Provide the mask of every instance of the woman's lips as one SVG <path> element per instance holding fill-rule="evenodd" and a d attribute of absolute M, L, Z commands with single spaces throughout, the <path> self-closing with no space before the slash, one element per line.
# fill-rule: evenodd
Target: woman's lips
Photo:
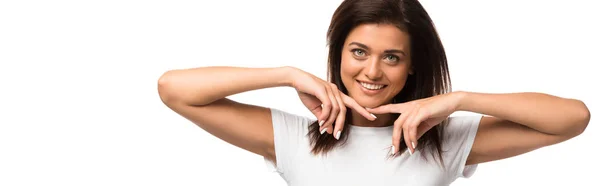
<path fill-rule="evenodd" d="M 361 83 L 361 82 L 357 80 L 356 83 L 358 87 L 359 85 L 359 90 L 360 88 L 362 92 L 366 95 L 372 96 L 373 95 L 377 95 L 379 93 L 383 92 L 383 91 L 387 86 L 388 85 L 384 85 L 382 88 L 374 90 L 365 88 Z"/>

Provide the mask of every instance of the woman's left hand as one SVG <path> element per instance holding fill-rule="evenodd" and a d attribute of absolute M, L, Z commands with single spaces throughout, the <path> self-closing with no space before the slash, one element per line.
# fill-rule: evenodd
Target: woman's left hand
<path fill-rule="evenodd" d="M 392 154 L 395 154 L 399 149 L 400 141 L 400 137 L 404 135 L 404 140 L 409 151 L 412 155 L 417 145 L 417 140 L 427 131 L 444 120 L 457 110 L 460 97 L 459 93 L 449 93 L 412 101 L 404 103 L 383 105 L 376 108 L 370 108 L 366 110 L 371 113 L 376 114 L 395 113 L 399 113 L 401 114 L 394 123 L 392 146 L 393 144 Z"/>

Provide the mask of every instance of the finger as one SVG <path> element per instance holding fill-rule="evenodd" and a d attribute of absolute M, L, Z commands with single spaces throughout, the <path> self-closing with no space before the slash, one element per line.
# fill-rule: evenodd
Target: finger
<path fill-rule="evenodd" d="M 334 136 L 338 141 L 340 137 L 343 129 L 344 128 L 344 124 L 346 113 L 346 106 L 345 106 L 343 101 L 342 100 L 340 91 L 334 86 L 332 89 L 340 108 L 340 111 L 336 119 L 336 121 L 333 132 Z"/>
<path fill-rule="evenodd" d="M 419 126 L 417 130 L 417 139 L 421 138 L 424 134 L 425 133 L 431 129 L 436 125 L 439 123 L 435 123 L 428 121 L 424 121 L 426 122 L 421 122 L 421 124 L 419 124 Z"/>
<path fill-rule="evenodd" d="M 414 152 L 415 149 L 418 144 L 418 137 L 419 139 L 418 133 L 418 129 L 425 117 L 427 116 L 423 113 L 425 113 L 423 109 L 419 109 L 417 110 L 416 110 L 412 119 L 408 124 L 409 129 L 408 133 L 409 139 L 410 137 L 411 146 Z"/>
<path fill-rule="evenodd" d="M 395 155 L 397 151 L 399 148 L 399 143 L 401 135 L 401 127 L 399 127 L 401 122 L 400 123 L 401 118 L 399 118 L 394 122 L 394 126 L 392 136 L 392 155 Z"/>
<path fill-rule="evenodd" d="M 320 100 L 322 104 L 320 114 L 321 115 L 317 116 L 319 121 L 319 126 L 322 126 L 324 123 L 329 117 L 331 110 L 331 104 L 332 104 L 328 96 L 327 89 L 324 87 L 315 93 L 315 97 L 316 97 Z"/>
<path fill-rule="evenodd" d="M 321 121 L 320 117 L 321 118 L 322 116 L 322 110 L 323 110 L 321 106 L 318 106 L 318 107 L 310 111 L 312 112 L 314 116 L 318 118 L 318 121 Z"/>
<path fill-rule="evenodd" d="M 394 127 L 392 137 L 392 147 L 393 145 L 392 152 L 393 156 L 399 149 L 402 132 L 402 124 L 407 118 L 408 112 L 404 112 L 406 113 L 402 113 L 398 119 L 394 122 Z"/>
<path fill-rule="evenodd" d="M 410 128 L 409 130 L 409 125 L 406 121 L 402 124 L 403 138 L 405 143 L 408 151 L 410 151 L 409 152 L 411 156 L 414 151 L 412 148 L 410 139 L 409 134 L 408 135 Z M 413 117 L 414 113 L 412 111 L 409 117 Z M 406 120 L 408 121 L 408 119 Z"/>
<path fill-rule="evenodd" d="M 313 107 L 312 108 L 308 107 L 307 107 L 310 111 L 317 119 L 319 121 L 322 114 L 322 102 L 321 104 Z M 320 102 L 321 102 L 318 97 L 315 96 L 311 94 L 308 95 L 315 97 Z M 301 95 L 306 93 L 304 93 L 298 92 L 298 95 L 301 96 L 303 96 Z M 317 92 L 318 91 L 315 91 L 315 95 Z"/>
<path fill-rule="evenodd" d="M 348 107 L 362 115 L 364 117 L 371 121 L 374 121 L 377 117 L 369 112 L 363 107 L 358 104 L 355 100 L 348 96 L 344 94 L 341 94 L 342 99 L 344 103 L 344 105 Z"/>
<path fill-rule="evenodd" d="M 416 108 L 412 110 L 410 116 L 409 115 L 407 119 L 404 124 L 403 122 L 404 135 L 404 139 L 407 146 L 410 151 L 411 149 L 411 155 L 413 151 L 414 153 L 414 147 L 413 142 L 414 144 L 414 138 L 410 137 L 413 135 L 411 135 L 412 127 L 414 124 L 415 119 L 420 109 Z"/>
<path fill-rule="evenodd" d="M 339 117 L 342 107 L 344 107 L 343 102 L 339 102 L 341 101 L 336 97 L 339 97 L 335 94 L 340 92 L 339 91 L 336 85 L 332 83 L 328 83 L 328 86 L 331 100 L 332 104 L 332 112 L 330 115 L 330 121 L 328 121 L 329 125 L 327 128 L 327 132 L 330 134 L 335 135 L 333 132 L 335 127 L 334 122 L 336 122 Z"/>
<path fill-rule="evenodd" d="M 332 134 L 333 132 L 333 126 L 332 128 L 333 123 L 336 119 L 336 118 L 339 113 L 339 103 L 338 105 L 337 100 L 335 97 L 331 88 L 331 85 L 327 84 L 326 87 L 328 95 L 329 100 L 331 104 L 331 110 L 329 114 L 328 118 L 325 122 L 321 127 L 320 129 L 321 131 L 326 130 L 326 131 L 328 134 Z"/>
<path fill-rule="evenodd" d="M 376 114 L 395 113 L 403 113 L 408 107 L 403 103 L 399 103 L 401 104 L 388 104 L 384 105 L 374 108 L 367 108 L 366 110 L 371 113 Z"/>

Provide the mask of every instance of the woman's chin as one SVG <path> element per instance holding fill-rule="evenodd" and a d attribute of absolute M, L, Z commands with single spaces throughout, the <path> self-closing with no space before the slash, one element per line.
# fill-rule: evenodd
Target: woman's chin
<path fill-rule="evenodd" d="M 356 100 L 358 104 L 366 108 L 373 108 L 378 107 L 382 105 L 379 101 L 371 100 Z"/>

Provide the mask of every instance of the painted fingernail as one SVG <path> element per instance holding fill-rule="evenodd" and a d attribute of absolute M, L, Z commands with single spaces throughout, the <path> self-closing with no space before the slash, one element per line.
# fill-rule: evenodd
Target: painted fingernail
<path fill-rule="evenodd" d="M 390 154 L 394 155 L 395 153 L 395 148 L 396 147 L 392 146 L 392 153 Z"/>
<path fill-rule="evenodd" d="M 415 149 L 416 149 L 416 146 L 414 142 L 411 142 L 412 148 Z"/>
<path fill-rule="evenodd" d="M 341 133 L 341 131 L 338 131 L 335 137 L 338 141 L 339 140 Z"/>
<path fill-rule="evenodd" d="M 374 118 L 376 119 L 377 117 L 373 114 L 371 113 L 370 115 Z"/>
<path fill-rule="evenodd" d="M 327 128 L 325 128 L 319 132 L 321 133 L 319 134 L 322 134 L 326 132 L 327 130 Z"/>
<path fill-rule="evenodd" d="M 322 120 L 319 122 L 319 126 L 322 126 L 325 121 L 323 120 Z"/>
<path fill-rule="evenodd" d="M 410 149 L 406 149 L 408 150 L 410 155 L 414 154 L 413 153 Z"/>

